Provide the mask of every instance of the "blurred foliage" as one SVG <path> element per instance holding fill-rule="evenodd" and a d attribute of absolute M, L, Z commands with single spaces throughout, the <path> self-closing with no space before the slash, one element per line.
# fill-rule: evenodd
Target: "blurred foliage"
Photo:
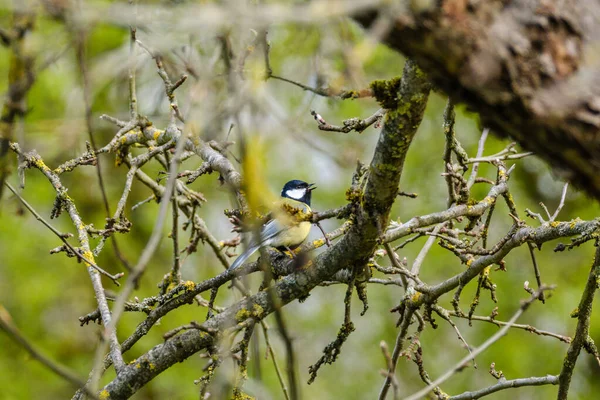
<path fill-rule="evenodd" d="M 309 112 L 313 108 L 334 125 L 349 117 L 366 118 L 379 108 L 373 99 L 341 100 L 320 97 L 274 78 L 265 82 L 263 52 L 257 43 L 245 63 L 245 82 L 253 101 L 239 113 L 246 134 L 260 139 L 264 153 L 264 186 L 277 193 L 284 182 L 295 178 L 318 183 L 313 198 L 313 209 L 323 210 L 342 205 L 357 159 L 369 163 L 378 135 L 373 126 L 360 135 L 319 131 Z M 80 326 L 77 318 L 97 308 L 87 272 L 77 260 L 48 252 L 61 243 L 26 211 L 15 198 L 5 194 L 0 215 L 0 303 L 9 311 L 24 334 L 50 356 L 86 377 L 92 364 L 100 326 Z M 16 138 L 25 149 L 36 149 L 51 168 L 84 152 L 87 138 L 81 82 L 71 36 L 63 22 L 39 12 L 37 25 L 26 41 L 39 66 L 52 57 L 57 59 L 39 73 L 28 98 L 29 110 Z M 323 25 L 278 24 L 269 29 L 271 65 L 275 74 L 313 86 L 328 84 L 337 88 L 360 89 L 375 79 L 396 77 L 402 69 L 403 58 L 380 44 L 365 46 L 365 34 L 349 21 L 339 19 Z M 199 26 L 187 35 L 149 29 L 137 30 L 141 42 L 164 53 L 166 68 L 173 77 L 187 72 L 191 78 L 178 92 L 179 105 L 190 119 L 199 121 L 204 139 L 226 140 L 232 120 L 226 112 L 231 106 L 217 33 Z M 349 338 L 336 364 L 322 368 L 314 384 L 302 386 L 303 399 L 375 398 L 383 381 L 379 371 L 386 366 L 378 344 L 383 339 L 392 347 L 396 337 L 395 316 L 387 311 L 397 305 L 403 292 L 395 286 L 369 286 L 369 313 L 359 317 L 360 306 L 352 310 L 356 331 Z M 94 137 L 99 145 L 106 145 L 117 129 L 98 118 L 102 113 L 126 120 L 128 113 L 127 64 L 129 30 L 123 25 L 93 22 L 85 27 L 87 58 L 91 78 Z M 419 195 L 417 199 L 399 198 L 391 216 L 403 222 L 414 216 L 445 209 L 446 201 L 442 156 L 444 145 L 442 125 L 443 95 L 432 95 L 425 117 L 408 156 L 400 188 Z M 478 369 L 467 368 L 443 386 L 445 392 L 454 394 L 491 385 L 496 380 L 487 373 L 491 361 L 509 379 L 559 373 L 567 344 L 519 330 L 513 330 L 477 359 Z M 576 321 L 568 316 L 577 306 L 593 255 L 591 242 L 570 252 L 554 253 L 550 242 L 537 255 L 544 283 L 559 285 L 545 305 L 536 302 L 519 321 L 564 335 L 573 335 Z M 306 383 L 308 366 L 317 360 L 326 344 L 333 340 L 343 319 L 344 286 L 317 287 L 303 303 L 294 302 L 284 309 L 297 352 L 300 380 Z M 0 385 L 3 399 L 69 398 L 74 390 L 0 333 Z M 511 178 L 512 193 L 522 216 L 526 207 L 540 212 L 540 200 L 552 210 L 558 204 L 562 183 L 556 181 L 545 164 L 532 157 L 519 162 Z M 493 271 L 490 276 L 497 286 L 499 318 L 506 321 L 519 306 L 519 300 L 528 296 L 522 289 L 524 280 L 535 282 L 529 254 L 525 245 L 506 257 L 507 272 Z M 197 399 L 196 380 L 207 362 L 197 354 L 151 381 L 135 398 Z M 149 189 L 134 181 L 126 215 L 134 223 L 130 234 L 115 237 L 126 259 L 135 264 L 150 235 L 159 206 L 153 201 L 132 211 L 130 207 L 151 195 Z M 431 377 L 436 377 L 467 353 L 452 328 L 438 318 L 438 330 L 426 329 L 421 338 L 425 366 Z M 86 223 L 102 227 L 106 218 L 94 167 L 81 167 L 61 177 Z M 144 51 L 138 50 L 138 107 L 159 127 L 168 119 L 168 104 L 154 64 Z M 209 199 L 199 212 L 219 241 L 235 237 L 222 210 L 234 206 L 215 174 L 202 177 L 190 186 Z M 162 334 L 179 325 L 203 320 L 207 309 L 192 304 L 168 315 L 124 357 L 128 362 L 162 341 Z M 258 352 L 253 354 L 247 391 L 262 399 L 283 398 L 270 360 L 266 360 L 261 332 Z M 157 293 L 156 285 L 169 269 L 173 250 L 166 234 L 135 295 L 140 299 Z M 582 353 L 573 379 L 571 399 L 586 398 L 600 391 L 599 368 L 591 356 Z M 436 283 L 464 269 L 457 259 L 437 245 L 428 255 L 422 268 L 422 280 Z M 222 269 L 208 245 L 183 258 L 183 278 L 198 281 L 216 275 Z M 29 170 L 23 196 L 48 219 L 55 193 L 38 171 Z M 456 135 L 470 155 L 475 155 L 481 128 L 474 113 L 458 108 Z M 112 154 L 101 158 L 102 170 L 113 212 L 123 187 L 127 167 L 114 165 Z M 599 211 L 597 204 L 571 188 L 560 220 L 595 218 Z M 397 369 L 401 393 L 410 394 L 423 386 L 413 361 L 402 358 Z M 476 347 L 498 329 L 489 323 L 456 321 L 469 345 Z M 490 243 L 502 237 L 511 226 L 505 205 L 499 204 L 495 215 Z M 509 393 L 514 399 L 554 398 L 556 387 L 521 388 Z M 252 31 L 232 28 L 228 31 L 234 52 L 242 51 L 253 36 Z M 112 273 L 124 270 L 108 244 L 96 262 Z M 145 315 L 127 313 L 118 325 L 119 340 L 124 340 Z M 0 93 L 6 93 L 8 48 L 0 47 Z M 224 387 L 232 380 L 232 362 L 226 361 L 214 383 Z M 224 307 L 241 298 L 237 292 L 220 289 L 217 304 Z M 398 253 L 413 261 L 425 239 L 420 239 Z M 485 291 L 476 314 L 489 315 L 495 306 Z M 508 144 L 491 136 L 484 154 L 497 153 Z M 75 232 L 67 215 L 51 222 L 62 232 Z M 476 288 L 473 281 L 463 292 L 461 306 L 467 310 Z M 0 8 L 0 28 L 10 28 L 10 10 Z M 271 334 L 282 366 L 285 348 L 277 334 Z M 590 336 L 600 342 L 600 321 L 593 317 Z M 495 179 L 495 170 L 484 164 L 480 175 Z M 195 169 L 201 162 L 192 157 L 180 169 Z M 143 169 L 158 178 L 159 166 L 153 163 Z M 229 140 L 238 141 L 241 130 L 236 124 Z M 326 231 L 335 228 L 340 222 L 324 221 Z M 445 295 L 439 304 L 450 309 L 450 296 Z M 261 280 L 254 275 L 249 281 L 255 289 Z M 475 192 L 481 199 L 486 193 L 484 186 Z M 488 398 L 506 399 L 507 391 Z M 116 290 L 110 281 L 103 281 L 107 290 Z M 232 146 L 232 155 L 239 155 L 239 147 Z M 102 382 L 114 377 L 109 371 Z M 166 6 L 184 2 L 160 2 Z M 312 238 L 321 234 L 314 228 Z"/>

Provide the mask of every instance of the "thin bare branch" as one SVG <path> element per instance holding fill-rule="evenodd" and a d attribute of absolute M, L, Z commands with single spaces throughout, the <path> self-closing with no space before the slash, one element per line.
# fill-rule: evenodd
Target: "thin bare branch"
<path fill-rule="evenodd" d="M 486 141 L 489 133 L 489 128 L 484 128 L 478 143 L 478 148 L 477 153 L 475 158 L 482 158 L 484 150 Z M 479 167 L 480 163 L 478 162 L 473 162 L 471 174 L 468 180 L 467 187 L 471 188 L 476 181 Z"/>
<path fill-rule="evenodd" d="M 529 386 L 554 385 L 558 384 L 558 376 L 552 375 L 548 375 L 544 377 L 532 377 L 516 379 L 512 380 L 500 379 L 498 383 L 489 387 L 475 391 L 471 391 L 465 392 L 459 395 L 449 397 L 448 400 L 468 400 L 477 399 L 502 390 L 521 387 Z"/>
<path fill-rule="evenodd" d="M 540 295 L 543 291 L 552 289 L 552 287 L 542 287 L 537 291 L 527 300 L 522 302 L 520 307 L 510 319 L 505 326 L 487 340 L 481 345 L 473 350 L 470 354 L 464 357 L 445 373 L 435 380 L 428 386 L 412 395 L 407 397 L 406 400 L 417 400 L 427 395 L 431 390 L 444 382 L 457 372 L 468 362 L 472 360 L 505 335 L 510 328 L 523 313 L 534 301 L 538 299 Z"/>
<path fill-rule="evenodd" d="M 598 280 L 600 277 L 600 246 L 596 248 L 594 261 L 577 310 L 577 316 L 578 322 L 575 334 L 564 359 L 563 365 L 559 377 L 559 388 L 557 398 L 559 400 L 567 400 L 572 375 L 580 352 L 588 337 L 593 303 L 595 293 L 598 288 Z"/>
<path fill-rule="evenodd" d="M 372 115 L 364 119 L 352 118 L 344 121 L 342 126 L 331 125 L 324 120 L 322 116 L 312 109 L 311 114 L 318 123 L 318 128 L 323 131 L 329 131 L 347 133 L 354 131 L 361 133 L 371 125 L 375 124 L 375 128 L 379 127 L 380 123 L 386 112 L 386 109 L 381 108 Z"/>
<path fill-rule="evenodd" d="M 113 275 L 107 272 L 98 266 L 92 261 L 87 258 L 77 249 L 72 246 L 66 239 L 71 235 L 61 233 L 57 230 L 48 222 L 20 195 L 16 189 L 11 186 L 7 181 L 5 184 L 8 188 L 34 216 L 39 221 L 55 234 L 73 254 L 85 263 L 89 265 L 103 275 L 109 277 L 117 286 L 121 286 L 118 280 L 124 276 L 124 273 L 120 273 Z"/>
<path fill-rule="evenodd" d="M 79 388 L 84 386 L 84 381 L 77 376 L 74 372 L 52 360 L 41 352 L 32 344 L 31 344 L 14 324 L 10 315 L 6 309 L 0 304 L 0 330 L 4 331 L 7 335 L 27 351 L 31 356 L 53 372 L 68 382 L 75 387 Z M 87 395 L 95 399 L 98 398 L 94 392 L 86 391 Z"/>

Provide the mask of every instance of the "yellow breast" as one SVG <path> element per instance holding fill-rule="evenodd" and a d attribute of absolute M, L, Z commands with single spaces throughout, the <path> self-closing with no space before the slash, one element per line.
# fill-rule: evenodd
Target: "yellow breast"
<path fill-rule="evenodd" d="M 303 243 L 308 236 L 310 232 L 311 226 L 311 222 L 302 222 L 280 233 L 271 245 L 274 247 L 288 247 L 292 249 L 297 247 Z"/>
<path fill-rule="evenodd" d="M 272 243 L 272 247 L 285 247 L 294 248 L 300 245 L 308 237 L 312 224 L 305 219 L 310 216 L 311 208 L 304 203 L 286 198 L 281 200 L 276 208 L 273 212 L 273 216 L 279 220 L 285 226 L 289 228 L 282 231 Z"/>

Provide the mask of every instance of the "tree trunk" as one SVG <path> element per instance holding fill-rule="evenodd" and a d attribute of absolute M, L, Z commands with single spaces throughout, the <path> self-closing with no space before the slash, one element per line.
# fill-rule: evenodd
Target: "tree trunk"
<path fill-rule="evenodd" d="M 392 27 L 382 40 L 391 47 L 416 60 L 435 84 L 455 100 L 463 102 L 480 114 L 482 123 L 500 134 L 509 136 L 547 161 L 559 177 L 569 180 L 595 198 L 600 198 L 600 2 L 579 0 L 414 0 L 394 15 Z M 379 16 L 377 10 L 356 16 L 356 20 L 366 27 L 374 26 Z M 390 12 L 381 12 L 381 18 L 389 18 Z"/>

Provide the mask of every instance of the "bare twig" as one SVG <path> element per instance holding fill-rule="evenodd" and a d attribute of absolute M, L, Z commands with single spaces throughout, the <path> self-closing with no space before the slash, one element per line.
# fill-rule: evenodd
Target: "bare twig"
<path fill-rule="evenodd" d="M 0 304 L 0 330 L 4 331 L 7 335 L 27 351 L 32 357 L 40 362 L 56 374 L 77 388 L 84 386 L 84 381 L 77 376 L 73 371 L 55 362 L 35 348 L 34 345 L 29 342 L 14 324 L 10 315 L 6 309 Z M 87 395 L 95 399 L 98 398 L 94 392 L 86 391 Z"/>
<path fill-rule="evenodd" d="M 76 56 L 83 89 L 83 97 L 85 109 L 84 113 L 85 117 L 86 128 L 92 151 L 97 153 L 97 147 L 95 137 L 93 132 L 91 95 L 92 97 L 90 78 L 86 58 L 86 49 L 87 33 L 84 28 L 79 26 L 73 21 L 72 33 L 73 39 L 75 43 Z M 96 156 L 93 157 L 97 177 L 102 197 L 103 204 L 107 218 L 110 218 L 110 209 L 102 172 L 102 164 L 100 158 Z M 113 249 L 116 256 L 128 271 L 131 267 L 121 252 L 116 237 L 112 237 L 112 243 Z"/>
<path fill-rule="evenodd" d="M 440 230 L 444 224 L 439 224 L 434 228 L 432 232 L 432 236 L 429 237 L 413 263 L 411 270 L 411 273 L 415 276 L 419 276 L 421 266 L 427 254 L 435 242 L 436 238 L 435 236 Z"/>
<path fill-rule="evenodd" d="M 530 156 L 534 154 L 533 152 L 517 153 L 512 153 L 512 146 L 509 150 L 505 150 L 501 152 L 491 156 L 483 157 L 469 158 L 465 163 L 493 163 L 498 161 L 515 160 L 524 158 Z"/>
<path fill-rule="evenodd" d="M 29 32 L 34 28 L 36 15 L 33 6 L 28 2 L 23 2 L 22 7 L 13 9 L 11 31 L 4 31 L 0 38 L 10 49 L 10 54 L 8 58 L 8 80 L 7 85 L 9 89 L 0 110 L 0 200 L 4 189 L 4 183 L 10 172 L 10 163 L 8 155 L 9 144 L 13 137 L 13 133 L 17 121 L 22 119 L 27 111 L 27 95 L 36 79 L 34 68 L 34 59 L 26 45 Z"/>
<path fill-rule="evenodd" d="M 552 337 L 566 343 L 571 343 L 572 339 L 570 337 L 561 335 L 548 331 L 539 329 L 534 327 L 530 325 L 520 324 L 513 324 L 509 327 L 516 329 L 520 329 L 542 336 Z M 504 326 L 508 325 L 508 322 L 501 321 L 491 317 L 486 317 L 473 315 L 473 316 L 468 317 L 464 315 L 460 315 L 453 311 L 448 311 L 449 315 L 460 318 L 467 319 L 474 321 L 480 321 L 492 323 L 498 326 Z"/>
<path fill-rule="evenodd" d="M 455 331 L 459 339 L 464 345 L 468 352 L 471 353 L 471 348 L 466 341 L 462 335 L 456 324 L 448 316 L 453 314 L 450 312 L 435 304 L 431 307 L 439 316 L 450 324 Z M 473 357 L 473 368 L 477 368 L 475 357 Z"/>
<path fill-rule="evenodd" d="M 179 163 L 179 157 L 184 148 L 185 138 L 182 136 L 177 144 L 177 148 L 170 167 L 169 176 L 162 199 L 161 205 L 152 234 L 145 247 L 136 265 L 132 270 L 122 291 L 113 308 L 113 326 L 116 324 L 123 310 L 124 304 L 136 285 L 157 248 L 162 236 L 162 229 L 166 216 L 172 193 L 176 182 L 177 170 Z"/>
<path fill-rule="evenodd" d="M 73 254 L 85 263 L 89 265 L 103 275 L 109 277 L 117 286 L 121 286 L 117 280 L 124 276 L 124 273 L 120 273 L 113 275 L 107 272 L 98 266 L 92 261 L 87 258 L 77 249 L 72 246 L 67 240 L 70 234 L 64 234 L 59 232 L 38 213 L 35 210 L 7 181 L 5 184 L 9 189 L 21 202 L 34 216 L 39 221 L 55 234 Z"/>
<path fill-rule="evenodd" d="M 130 121 L 137 121 L 138 115 L 138 109 L 136 85 L 136 56 L 135 51 L 136 47 L 136 43 L 138 11 L 138 7 L 137 0 L 129 0 L 128 2 L 132 9 L 131 15 L 134 22 L 129 26 L 130 34 L 130 41 L 128 69 L 129 93 L 129 101 Z"/>
<path fill-rule="evenodd" d="M 265 344 L 267 346 L 267 350 L 272 359 L 275 371 L 281 388 L 284 396 L 285 400 L 290 400 L 289 392 L 281 371 L 277 361 L 277 358 L 272 345 L 271 345 L 268 332 L 270 328 L 267 322 L 261 321 L 261 325 L 263 329 Z"/>
<path fill-rule="evenodd" d="M 351 320 L 351 302 L 353 290 L 356 283 L 357 270 L 355 269 L 351 271 L 351 276 L 347 284 L 347 288 L 344 300 L 344 321 L 338 332 L 336 339 L 327 345 L 323 351 L 323 354 L 318 361 L 309 367 L 310 378 L 307 383 L 311 384 L 316 379 L 318 371 L 323 364 L 333 364 L 341 352 L 341 348 L 349 336 L 355 329 L 353 322 Z"/>
<path fill-rule="evenodd" d="M 354 99 L 368 97 L 373 97 L 373 92 L 369 89 L 365 89 L 356 91 L 352 90 L 340 90 L 329 87 L 316 88 L 308 86 L 290 79 L 275 75 L 271 72 L 267 77 L 285 82 L 286 82 L 301 88 L 306 91 L 308 91 L 323 97 L 332 97 L 340 99 Z"/>
<path fill-rule="evenodd" d="M 404 313 L 400 330 L 397 336 L 391 359 L 391 365 L 388 369 L 385 375 L 386 377 L 378 398 L 380 400 L 384 400 L 391 385 L 393 380 L 390 376 L 394 376 L 399 357 L 403 347 L 414 312 L 412 309 L 407 309 Z"/>
<path fill-rule="evenodd" d="M 384 245 L 387 254 L 391 261 L 392 265 L 398 272 L 402 274 L 401 278 L 403 285 L 405 289 L 409 286 L 405 276 L 410 276 L 412 280 L 418 278 L 410 272 L 407 268 L 400 263 L 394 250 L 389 243 L 385 243 Z"/>
<path fill-rule="evenodd" d="M 46 165 L 38 154 L 34 151 L 27 153 L 22 152 L 17 143 L 11 143 L 11 149 L 22 156 L 26 163 L 26 167 L 35 167 L 50 181 L 57 194 L 54 207 L 51 216 L 58 216 L 64 208 L 68 212 L 69 216 L 77 230 L 80 244 L 83 251 L 83 256 L 90 261 L 95 262 L 93 253 L 91 252 L 89 238 L 87 230 L 72 199 L 67 194 L 67 189 L 63 186 L 59 176 Z M 86 263 L 89 275 L 93 285 L 95 294 L 104 325 L 108 327 L 112 318 L 106 300 L 104 289 L 98 272 L 90 264 Z M 116 335 L 116 331 L 113 328 L 112 332 L 107 332 L 106 337 L 110 345 L 111 356 L 116 367 L 122 367 L 124 364 Z"/>
<path fill-rule="evenodd" d="M 485 145 L 489 132 L 489 128 L 484 128 L 482 134 L 478 143 L 478 148 L 476 158 L 479 158 L 483 156 Z M 471 174 L 467 182 L 467 188 L 471 188 L 476 181 L 479 167 L 480 163 L 478 162 L 473 163 Z"/>
<path fill-rule="evenodd" d="M 463 204 L 455 206 L 443 211 L 413 218 L 403 224 L 394 226 L 385 233 L 382 239 L 385 242 L 391 242 L 412 233 L 414 229 L 428 226 L 463 216 L 481 216 L 493 205 L 496 198 L 500 195 L 504 194 L 508 190 L 508 186 L 505 181 L 499 183 L 491 188 L 486 197 L 481 201 L 474 205 L 469 205 Z"/>
<path fill-rule="evenodd" d="M 296 358 L 291 337 L 281 309 L 282 305 L 280 300 L 274 291 L 272 285 L 266 289 L 269 299 L 274 305 L 274 311 L 276 323 L 280 334 L 285 346 L 286 352 L 288 382 L 290 391 L 289 394 L 291 400 L 299 400 L 299 390 L 297 381 L 296 362 Z M 272 279 L 272 275 L 270 272 L 270 268 L 266 261 L 264 249 L 261 249 L 261 268 L 266 274 L 265 282 L 270 282 Z"/>
<path fill-rule="evenodd" d="M 452 177 L 449 173 L 452 172 L 452 156 L 453 148 L 456 142 L 454 129 L 455 121 L 455 115 L 454 106 L 451 99 L 449 97 L 443 115 L 444 122 L 443 125 L 445 137 L 445 148 L 443 157 L 445 170 L 446 174 L 445 175 L 446 184 L 448 191 L 448 199 L 447 201 L 448 207 L 457 202 L 458 198 L 454 181 Z"/>
<path fill-rule="evenodd" d="M 393 363 L 391 355 L 389 351 L 389 347 L 385 341 L 380 341 L 380 347 L 386 361 L 386 365 L 387 371 L 382 369 L 381 374 L 385 377 L 391 379 L 391 382 L 394 394 L 394 400 L 398 399 L 398 394 L 399 384 L 395 374 L 391 374 L 388 372 L 393 370 Z"/>
<path fill-rule="evenodd" d="M 552 289 L 552 287 L 544 287 L 544 286 L 537 291 L 527 300 L 522 302 L 520 307 L 510 319 L 505 326 L 487 340 L 481 345 L 473 350 L 470 354 L 466 356 L 457 363 L 454 366 L 425 388 L 406 398 L 406 400 L 416 400 L 425 396 L 434 388 L 444 382 L 461 369 L 464 365 L 475 357 L 480 354 L 506 334 L 506 333 L 515 322 L 531 304 L 533 302 L 538 299 L 541 293 L 546 290 Z"/>
<path fill-rule="evenodd" d="M 535 252 L 534 243 L 528 242 L 527 244 L 532 262 L 533 267 L 537 285 L 539 290 L 542 284 L 541 279 L 541 275 L 539 267 L 535 256 Z M 503 194 L 503 197 L 508 207 L 511 214 L 517 220 L 517 224 L 521 223 L 518 222 L 519 214 L 513 199 L 511 195 L 508 192 Z M 545 296 L 543 291 L 538 299 L 543 303 L 545 303 Z M 538 214 L 540 220 L 543 221 L 543 218 Z M 526 214 L 528 211 L 526 208 Z M 545 222 L 541 222 L 542 224 Z"/>
<path fill-rule="evenodd" d="M 598 287 L 598 280 L 600 276 L 600 246 L 596 248 L 594 261 L 577 310 L 578 323 L 573 340 L 570 345 L 564 360 L 562 368 L 559 377 L 559 387 L 557 400 L 567 400 L 572 374 L 576 364 L 578 356 L 588 337 L 593 302 L 595 293 Z"/>
<path fill-rule="evenodd" d="M 560 201 L 554 213 L 550 218 L 550 221 L 555 221 L 558 215 L 564 206 L 568 188 L 568 183 L 565 183 L 563 187 L 563 188 Z"/>
<path fill-rule="evenodd" d="M 348 133 L 353 130 L 361 134 L 365 129 L 374 124 L 376 128 L 387 111 L 381 108 L 372 115 L 362 120 L 358 118 L 353 118 L 343 121 L 343 126 L 338 126 L 329 124 L 324 120 L 322 116 L 312 109 L 311 114 L 318 123 L 318 128 L 323 131 L 330 131 Z"/>
<path fill-rule="evenodd" d="M 382 400 L 386 398 L 389 388 L 392 383 L 392 377 L 395 373 L 396 366 L 408 331 L 408 327 L 411 321 L 413 315 L 417 315 L 416 309 L 409 308 L 409 309 L 403 312 L 407 315 L 401 315 L 402 321 L 402 326 L 396 340 L 392 356 L 392 363 L 391 368 L 388 369 L 385 381 L 379 394 L 379 399 Z M 410 273 L 414 276 L 417 277 L 425 257 L 431 248 L 436 239 L 436 236 L 430 236 L 426 242 L 413 263 Z M 414 294 L 415 281 L 408 281 L 405 287 L 407 296 Z M 436 234 L 443 225 L 444 224 L 439 224 L 433 229 Z M 398 264 L 394 261 L 395 257 L 395 253 L 392 252 L 390 256 L 394 265 Z M 388 244 L 388 248 L 392 249 Z"/>
<path fill-rule="evenodd" d="M 527 386 L 556 385 L 558 382 L 558 376 L 552 375 L 548 375 L 544 377 L 532 377 L 516 379 L 512 380 L 500 379 L 499 382 L 494 385 L 475 391 L 465 392 L 459 395 L 449 397 L 448 400 L 468 400 L 477 399 L 502 390 Z"/>
<path fill-rule="evenodd" d="M 125 304 L 145 269 L 152 256 L 156 250 L 162 235 L 162 229 L 170 202 L 170 198 L 175 186 L 178 166 L 180 161 L 179 158 L 185 146 L 186 139 L 182 134 L 177 144 L 176 152 L 171 164 L 169 179 L 166 186 L 158 216 L 151 236 L 146 245 L 136 265 L 132 270 L 128 278 L 122 291 L 118 297 L 113 308 L 113 313 L 112 320 L 105 324 L 105 334 L 112 336 L 114 334 L 117 323 L 124 310 Z M 99 374 L 102 357 L 97 357 L 103 353 L 99 349 L 96 353 L 96 357 L 93 370 L 95 374 Z M 95 375 L 90 384 L 94 387 L 99 375 Z M 119 365 L 112 360 L 118 373 Z M 119 355 L 122 359 L 120 345 L 119 347 Z"/>
<path fill-rule="evenodd" d="M 179 210 L 177 202 L 176 196 L 172 196 L 172 231 L 171 235 L 173 242 L 173 265 L 172 270 L 173 280 L 177 283 L 181 282 L 180 261 L 180 257 L 178 236 L 179 226 Z"/>

